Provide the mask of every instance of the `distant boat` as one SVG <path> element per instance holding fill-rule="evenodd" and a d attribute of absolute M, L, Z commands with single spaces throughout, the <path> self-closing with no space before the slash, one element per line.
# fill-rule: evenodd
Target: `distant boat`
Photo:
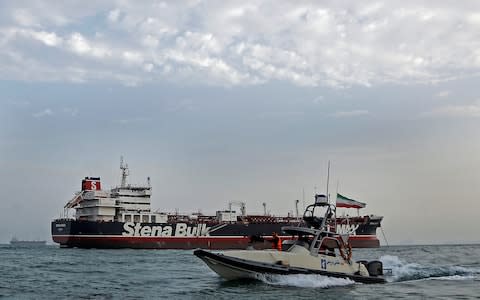
<path fill-rule="evenodd" d="M 10 242 L 11 245 L 16 246 L 28 247 L 37 246 L 44 246 L 46 245 L 46 241 L 44 240 L 18 240 L 18 239 L 14 237 Z"/>

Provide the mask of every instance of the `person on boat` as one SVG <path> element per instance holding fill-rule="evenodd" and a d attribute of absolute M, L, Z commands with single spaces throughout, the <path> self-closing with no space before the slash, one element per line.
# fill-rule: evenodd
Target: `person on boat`
<path fill-rule="evenodd" d="M 278 251 L 282 251 L 282 242 L 280 238 L 276 232 L 273 232 L 272 235 L 272 247 L 273 249 L 277 249 Z"/>

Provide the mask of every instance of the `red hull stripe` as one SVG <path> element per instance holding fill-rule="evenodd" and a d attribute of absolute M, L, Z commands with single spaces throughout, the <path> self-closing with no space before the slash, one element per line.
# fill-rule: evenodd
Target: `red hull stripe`
<path fill-rule="evenodd" d="M 150 238 L 173 239 L 212 239 L 233 238 L 237 238 L 241 239 L 245 238 L 249 238 L 249 236 L 240 236 L 236 235 L 232 236 L 218 236 L 220 235 L 214 236 L 169 236 L 165 237 L 159 236 L 134 236 L 112 235 L 85 235 L 52 235 L 52 237 L 93 237 L 100 238 L 104 237 L 113 238 Z M 366 238 L 371 239 L 377 239 L 376 235 L 353 235 L 348 238 L 353 239 L 362 239 Z M 286 236 L 278 236 L 284 238 L 291 238 L 291 234 Z M 266 238 L 273 237 L 271 236 L 261 236 Z"/>

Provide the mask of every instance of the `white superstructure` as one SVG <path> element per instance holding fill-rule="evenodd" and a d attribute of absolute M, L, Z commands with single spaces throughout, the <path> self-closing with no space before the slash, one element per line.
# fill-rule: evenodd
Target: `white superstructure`
<path fill-rule="evenodd" d="M 123 163 L 122 157 L 120 167 L 122 174 L 121 185 L 111 189 L 110 191 L 102 191 L 100 177 L 86 177 L 82 182 L 82 190 L 78 193 L 65 205 L 65 209 L 74 208 L 76 211 L 75 216 L 77 220 L 100 221 L 141 222 L 166 223 L 169 217 L 165 214 L 152 212 L 150 199 L 152 191 L 149 177 L 146 185 L 135 185 L 127 184 L 127 177 L 129 174 L 128 165 Z"/>

